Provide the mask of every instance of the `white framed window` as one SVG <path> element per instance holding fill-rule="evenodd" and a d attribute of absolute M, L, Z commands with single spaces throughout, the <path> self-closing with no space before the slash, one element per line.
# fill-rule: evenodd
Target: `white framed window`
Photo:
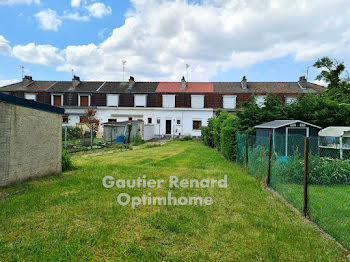
<path fill-rule="evenodd" d="M 51 94 L 51 105 L 54 106 L 63 106 L 63 94 Z"/>
<path fill-rule="evenodd" d="M 236 109 L 236 100 L 237 96 L 235 95 L 224 95 L 223 98 L 223 108 L 226 109 Z"/>
<path fill-rule="evenodd" d="M 78 94 L 78 106 L 90 106 L 91 104 L 91 96 L 87 94 Z"/>
<path fill-rule="evenodd" d="M 107 106 L 111 106 L 112 108 L 112 106 L 117 107 L 119 106 L 119 95 L 117 94 L 107 94 Z"/>
<path fill-rule="evenodd" d="M 258 95 L 257 97 L 256 95 L 255 102 L 259 107 L 264 107 L 265 105 L 266 97 L 268 96 L 264 95 Z"/>
<path fill-rule="evenodd" d="M 30 100 L 36 101 L 36 94 L 25 93 L 25 99 Z"/>
<path fill-rule="evenodd" d="M 146 101 L 147 95 L 134 95 L 134 106 L 137 107 L 146 107 Z"/>
<path fill-rule="evenodd" d="M 194 108 L 204 108 L 204 95 L 191 95 L 191 107 Z"/>
<path fill-rule="evenodd" d="M 175 95 L 163 95 L 162 97 L 163 107 L 168 108 L 174 108 L 175 106 Z"/>
<path fill-rule="evenodd" d="M 297 102 L 297 97 L 293 96 L 286 96 L 285 99 L 285 104 L 288 105 L 293 104 L 293 103 Z"/>

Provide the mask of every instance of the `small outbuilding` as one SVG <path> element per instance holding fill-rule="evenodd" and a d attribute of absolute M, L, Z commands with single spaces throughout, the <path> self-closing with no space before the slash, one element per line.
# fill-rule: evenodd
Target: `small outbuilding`
<path fill-rule="evenodd" d="M 320 156 L 324 156 L 333 158 L 346 159 L 350 159 L 350 127 L 338 126 L 332 126 L 321 130 L 318 134 L 319 136 L 318 144 L 320 153 Z"/>
<path fill-rule="evenodd" d="M 144 125 L 144 122 L 141 120 L 129 120 L 131 121 L 115 122 L 108 122 L 103 124 L 104 128 L 103 127 L 104 132 L 103 135 L 105 143 L 114 143 L 112 142 L 127 143 L 127 140 L 131 142 L 139 135 L 143 140 L 148 141 L 154 137 L 154 125 Z"/>
<path fill-rule="evenodd" d="M 43 176 L 61 172 L 62 168 L 62 116 L 64 113 L 64 109 L 9 95 L 0 93 L 0 186 L 5 186 L 19 182 L 31 178 Z"/>
<path fill-rule="evenodd" d="M 271 133 L 272 134 L 273 142 L 273 149 L 277 154 L 287 156 L 294 153 L 297 150 L 302 153 L 304 149 L 304 137 L 317 137 L 321 127 L 299 120 L 275 120 L 259 125 L 255 126 L 256 132 L 257 141 L 264 143 L 268 143 L 268 139 Z M 310 143 L 310 150 L 317 151 L 317 145 L 313 147 L 312 143 Z"/>

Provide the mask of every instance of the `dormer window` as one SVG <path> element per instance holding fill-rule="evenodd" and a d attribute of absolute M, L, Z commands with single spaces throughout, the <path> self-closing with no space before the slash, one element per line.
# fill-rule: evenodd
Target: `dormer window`
<path fill-rule="evenodd" d="M 63 106 L 63 94 L 52 94 L 51 97 L 51 105 L 54 106 Z"/>
<path fill-rule="evenodd" d="M 163 101 L 163 107 L 166 108 L 174 108 L 175 106 L 175 95 L 163 95 L 162 98 L 163 98 L 162 103 Z"/>
<path fill-rule="evenodd" d="M 224 95 L 223 98 L 223 108 L 226 109 L 236 109 L 236 100 L 237 96 L 235 95 Z"/>
<path fill-rule="evenodd" d="M 107 94 L 107 106 L 114 107 L 118 107 L 119 105 L 119 95 L 117 94 Z"/>
<path fill-rule="evenodd" d="M 78 97 L 78 106 L 90 106 L 91 102 L 90 99 L 90 95 L 79 94 Z"/>
<path fill-rule="evenodd" d="M 146 101 L 147 95 L 134 95 L 134 106 L 137 107 L 146 107 Z"/>
<path fill-rule="evenodd" d="M 194 108 L 204 108 L 204 95 L 191 95 L 191 107 Z"/>
<path fill-rule="evenodd" d="M 25 93 L 25 99 L 30 100 L 36 101 L 36 94 Z"/>
<path fill-rule="evenodd" d="M 264 95 L 258 95 L 257 97 L 256 95 L 255 102 L 258 106 L 259 107 L 261 108 L 265 106 L 266 98 L 268 96 Z"/>

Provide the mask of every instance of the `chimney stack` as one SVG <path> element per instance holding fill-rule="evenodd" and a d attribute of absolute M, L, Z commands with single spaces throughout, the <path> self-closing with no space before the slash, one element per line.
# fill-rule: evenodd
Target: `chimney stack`
<path fill-rule="evenodd" d="M 33 82 L 32 76 L 25 75 L 22 80 L 24 88 L 25 87 L 29 85 Z"/>
<path fill-rule="evenodd" d="M 298 84 L 301 89 L 306 89 L 307 87 L 307 81 L 305 77 L 306 76 L 300 76 L 299 79 Z"/>
<path fill-rule="evenodd" d="M 73 88 L 75 88 L 81 83 L 80 78 L 79 76 L 74 75 L 72 80 L 72 84 Z"/>
<path fill-rule="evenodd" d="M 135 81 L 133 76 L 130 76 L 129 80 L 128 89 L 132 89 L 134 86 L 136 82 Z"/>
<path fill-rule="evenodd" d="M 185 90 L 186 88 L 186 86 L 187 84 L 184 76 L 182 76 L 181 83 L 181 90 Z"/>
<path fill-rule="evenodd" d="M 247 81 L 246 76 L 243 76 L 241 83 L 241 85 L 242 89 L 246 90 L 248 88 L 247 83 Z"/>

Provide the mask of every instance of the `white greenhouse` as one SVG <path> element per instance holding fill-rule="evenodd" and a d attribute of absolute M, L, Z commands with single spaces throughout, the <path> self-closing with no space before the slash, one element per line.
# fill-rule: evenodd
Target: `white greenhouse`
<path fill-rule="evenodd" d="M 319 141 L 318 143 L 321 156 L 325 156 L 335 158 L 346 159 L 350 159 L 350 127 L 335 126 L 331 126 L 324 129 L 320 130 L 318 134 L 319 136 Z"/>

